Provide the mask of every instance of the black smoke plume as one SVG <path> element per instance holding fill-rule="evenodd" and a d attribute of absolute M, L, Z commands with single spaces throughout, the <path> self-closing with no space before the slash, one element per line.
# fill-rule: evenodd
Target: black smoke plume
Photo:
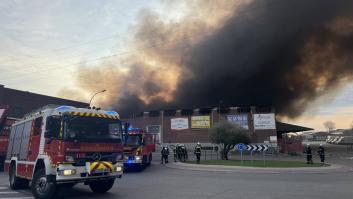
<path fill-rule="evenodd" d="M 190 14 L 178 22 L 165 22 L 149 11 L 143 11 L 135 36 L 136 46 L 145 46 L 141 50 L 125 58 L 124 66 L 128 73 L 114 68 L 118 65 L 104 63 L 95 69 L 81 68 L 82 75 L 78 80 L 83 90 L 97 90 L 97 85 L 89 85 L 85 79 L 92 79 L 102 77 L 107 78 L 111 81 L 102 82 L 101 87 L 109 85 L 114 92 L 104 103 L 117 108 L 124 114 L 146 110 L 177 108 L 216 107 L 221 99 L 224 105 L 234 106 L 243 105 L 273 105 L 280 116 L 297 117 L 317 98 L 340 88 L 353 78 L 353 0 L 254 0 L 241 3 L 222 1 L 211 1 L 205 6 L 219 8 L 216 13 L 204 13 L 203 18 L 206 22 L 199 18 L 195 19 L 193 13 L 197 13 L 199 9 L 210 10 L 196 6 L 204 1 L 198 1 L 190 7 Z M 218 12 L 222 12 L 218 20 L 210 21 Z M 231 3 L 230 10 L 223 10 Z M 111 72 L 101 72 L 109 69 Z"/>

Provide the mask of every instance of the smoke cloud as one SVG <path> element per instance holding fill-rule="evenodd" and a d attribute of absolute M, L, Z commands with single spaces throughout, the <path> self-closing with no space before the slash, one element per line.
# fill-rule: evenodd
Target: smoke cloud
<path fill-rule="evenodd" d="M 141 11 L 134 36 L 134 46 L 136 51 L 119 58 L 106 61 L 95 67 L 80 66 L 77 82 L 83 92 L 92 92 L 105 88 L 110 92 L 99 102 L 106 106 L 112 106 L 125 115 L 144 110 L 179 108 L 216 107 L 221 99 L 224 105 L 236 106 L 243 105 L 273 105 L 279 115 L 293 118 L 298 116 L 318 97 L 337 90 L 353 79 L 353 1 L 345 0 L 311 0 L 301 1 L 295 0 L 211 1 L 185 1 L 189 12 L 178 20 L 165 20 L 157 14 L 147 10 Z"/>

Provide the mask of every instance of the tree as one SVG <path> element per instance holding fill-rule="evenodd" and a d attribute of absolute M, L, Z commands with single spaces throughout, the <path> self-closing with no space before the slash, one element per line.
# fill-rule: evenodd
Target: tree
<path fill-rule="evenodd" d="M 250 143 L 249 131 L 237 125 L 227 122 L 220 122 L 222 123 L 218 123 L 211 128 L 210 127 L 209 133 L 209 137 L 212 143 L 217 144 L 219 144 L 221 148 L 221 158 L 227 160 L 228 160 L 228 152 L 234 148 L 236 144 L 241 143 L 247 144 Z"/>
<path fill-rule="evenodd" d="M 323 123 L 324 127 L 329 131 L 327 132 L 331 132 L 331 131 L 336 129 L 336 124 L 334 122 L 330 121 L 327 121 Z"/>

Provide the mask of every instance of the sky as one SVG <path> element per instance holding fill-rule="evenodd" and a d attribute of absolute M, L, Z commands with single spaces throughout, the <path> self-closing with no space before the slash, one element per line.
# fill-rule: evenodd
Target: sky
<path fill-rule="evenodd" d="M 100 0 L 67 0 L 53 1 L 35 0 L 31 1 L 23 0 L 1 0 L 0 8 L 0 83 L 6 87 L 60 97 L 60 91 L 64 89 L 71 89 L 76 87 L 76 83 L 73 77 L 81 63 L 95 68 L 101 61 L 113 56 L 117 58 L 127 53 L 136 53 L 136 49 L 131 48 L 137 19 L 143 10 L 151 10 L 166 20 L 177 20 L 182 17 L 186 9 L 183 4 L 172 4 L 164 0 L 118 0 L 114 1 Z M 329 94 L 316 100 L 311 107 L 297 119 L 282 119 L 286 121 L 320 130 L 324 129 L 323 122 L 330 120 L 335 122 L 337 128 L 349 128 L 353 120 L 350 116 L 353 115 L 353 83 L 344 86 L 334 94 Z M 89 101 L 90 92 L 78 99 Z"/>

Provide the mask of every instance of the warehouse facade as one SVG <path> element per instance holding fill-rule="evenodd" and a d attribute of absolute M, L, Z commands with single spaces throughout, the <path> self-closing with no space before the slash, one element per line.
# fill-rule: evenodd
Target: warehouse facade
<path fill-rule="evenodd" d="M 248 130 L 252 143 L 262 143 L 265 141 L 269 141 L 271 136 L 277 136 L 275 116 L 275 111 L 273 107 L 259 107 L 251 106 L 249 107 L 238 107 L 216 108 L 185 109 L 177 110 L 170 110 L 152 111 L 134 114 L 128 119 L 125 119 L 135 128 L 141 128 L 149 132 L 158 134 L 159 143 L 194 143 L 198 142 L 205 143 L 210 143 L 208 131 L 212 126 L 219 122 L 226 121 L 237 124 Z"/>

